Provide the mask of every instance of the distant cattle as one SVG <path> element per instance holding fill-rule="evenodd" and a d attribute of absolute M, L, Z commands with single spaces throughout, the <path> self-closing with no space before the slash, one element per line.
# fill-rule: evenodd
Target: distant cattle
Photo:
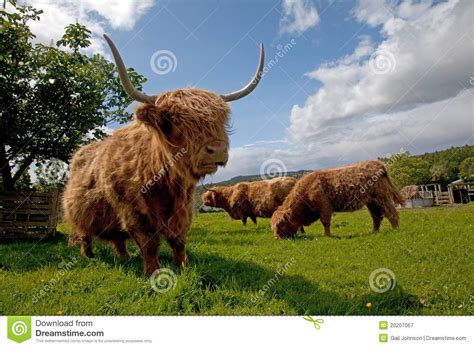
<path fill-rule="evenodd" d="M 292 177 L 279 177 L 269 180 L 251 182 L 244 182 L 231 186 L 217 186 L 204 193 L 202 197 L 203 203 L 208 206 L 224 209 L 233 219 L 241 220 L 245 226 L 249 217 L 255 224 L 258 217 L 269 218 L 282 203 L 296 183 L 296 179 Z"/>
<path fill-rule="evenodd" d="M 383 217 L 387 217 L 393 228 L 398 227 L 399 221 L 398 213 L 393 202 L 403 205 L 404 199 L 389 178 L 385 164 L 380 161 L 366 161 L 348 166 L 325 170 L 318 170 L 306 175 L 298 182 L 282 204 L 273 215 L 271 224 L 276 239 L 292 237 L 301 226 L 307 226 L 320 219 L 324 227 L 326 237 L 330 235 L 330 227 L 332 212 L 349 212 L 357 210 L 364 206 L 368 208 L 373 220 L 373 231 L 378 233 Z"/>

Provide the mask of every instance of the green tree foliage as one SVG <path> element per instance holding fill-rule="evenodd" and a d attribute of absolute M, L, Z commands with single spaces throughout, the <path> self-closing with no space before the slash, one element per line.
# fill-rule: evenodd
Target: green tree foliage
<path fill-rule="evenodd" d="M 431 182 L 436 183 L 445 183 L 450 180 L 449 179 L 449 172 L 447 167 L 445 163 L 439 163 L 432 165 L 430 169 L 430 176 Z"/>
<path fill-rule="evenodd" d="M 68 170 L 67 165 L 62 161 L 55 159 L 46 161 L 37 164 L 35 169 L 36 181 L 33 187 L 36 191 L 40 191 L 46 192 L 55 189 L 61 190 L 66 183 Z"/>
<path fill-rule="evenodd" d="M 409 185 L 420 184 L 424 184 L 428 182 L 430 177 L 430 164 L 421 158 L 409 156 L 408 154 L 397 154 L 396 157 L 389 159 L 388 163 L 390 174 L 394 181 L 400 188 Z"/>
<path fill-rule="evenodd" d="M 382 158 L 380 159 L 386 161 L 390 169 L 390 174 L 396 183 L 401 187 L 408 185 L 434 183 L 441 184 L 445 190 L 448 184 L 460 178 L 466 178 L 470 168 L 472 174 L 473 167 L 468 164 L 464 164 L 464 172 L 460 165 L 465 159 L 467 163 L 472 163 L 466 160 L 474 155 L 474 146 L 465 145 L 461 147 L 452 147 L 448 149 L 416 156 L 411 156 L 407 153 L 393 155 L 389 158 Z"/>
<path fill-rule="evenodd" d="M 460 177 L 466 180 L 470 181 L 474 180 L 474 157 L 467 157 L 460 163 L 459 167 Z"/>
<path fill-rule="evenodd" d="M 16 6 L 16 11 L 10 13 L 4 10 L 0 11 L 0 88 L 2 92 L 0 96 L 0 164 L 4 188 L 11 189 L 33 162 L 41 163 L 50 159 L 56 159 L 67 162 L 72 152 L 80 145 L 92 139 L 99 139 L 105 136 L 103 129 L 110 122 L 124 123 L 131 119 L 131 115 L 126 108 L 132 101 L 123 91 L 114 65 L 99 54 L 88 56 L 79 52 L 90 45 L 90 31 L 78 23 L 67 26 L 63 37 L 55 44 L 48 46 L 30 43 L 34 36 L 27 23 L 40 19 L 41 11 L 28 6 Z M 129 68 L 130 79 L 139 89 L 146 79 Z"/>

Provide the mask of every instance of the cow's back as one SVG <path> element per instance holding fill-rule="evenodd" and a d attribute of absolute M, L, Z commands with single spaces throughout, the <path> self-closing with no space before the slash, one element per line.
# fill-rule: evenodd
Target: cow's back
<path fill-rule="evenodd" d="M 323 199 L 330 203 L 335 211 L 352 211 L 357 210 L 369 202 L 372 193 L 382 182 L 381 177 L 386 175 L 387 171 L 385 165 L 380 161 L 366 161 L 352 165 L 331 169 L 315 171 L 303 177 L 302 184 L 306 186 L 308 190 L 308 194 L 313 196 L 317 200 Z"/>
<path fill-rule="evenodd" d="M 253 208 L 255 214 L 260 217 L 271 217 L 273 213 L 283 202 L 285 198 L 294 186 L 296 179 L 289 177 L 280 177 L 272 179 L 254 182 L 250 183 L 248 196 Z"/>

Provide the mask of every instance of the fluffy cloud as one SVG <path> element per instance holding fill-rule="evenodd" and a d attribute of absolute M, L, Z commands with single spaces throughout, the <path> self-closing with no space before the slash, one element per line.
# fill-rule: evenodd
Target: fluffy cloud
<path fill-rule="evenodd" d="M 303 169 L 313 169 L 336 166 L 353 162 L 385 156 L 390 156 L 399 152 L 409 151 L 413 153 L 421 153 L 444 149 L 450 146 L 460 146 L 466 144 L 474 144 L 473 92 L 466 89 L 456 96 L 442 101 L 421 105 L 406 111 L 401 111 L 387 115 L 381 114 L 371 116 L 361 121 L 356 118 L 349 121 L 342 127 L 333 127 L 328 135 L 321 137 L 318 141 L 314 141 L 303 144 L 294 144 L 282 148 L 268 147 L 259 144 L 231 149 L 229 163 L 226 168 L 219 170 L 214 177 L 206 180 L 216 182 L 240 175 L 260 173 L 265 162 L 273 159 L 277 166 L 280 160 L 284 165 L 283 169 L 289 171 Z"/>
<path fill-rule="evenodd" d="M 282 4 L 283 12 L 283 17 L 280 23 L 280 28 L 281 32 L 288 33 L 301 33 L 316 25 L 319 21 L 319 17 L 318 13 L 316 9 L 310 0 L 283 0 Z"/>
<path fill-rule="evenodd" d="M 359 20 L 365 20 L 370 24 L 379 24 L 381 17 L 385 19 L 381 31 L 386 38 L 376 47 L 372 48 L 365 37 L 352 56 L 324 65 L 309 73 L 308 77 L 321 81 L 323 85 L 316 94 L 308 98 L 304 106 L 294 106 L 291 115 L 290 138 L 297 142 L 319 139 L 335 127 L 343 127 L 349 120 L 356 119 L 361 121 L 373 114 L 389 114 L 399 111 L 413 108 L 420 104 L 431 103 L 455 96 L 469 84 L 469 79 L 474 67 L 472 39 L 468 32 L 472 26 L 473 6 L 467 1 L 452 1 L 420 10 L 421 4 L 415 5 L 404 3 L 388 14 L 386 8 L 382 6 L 378 13 L 372 6 L 365 6 L 369 1 L 363 1 L 356 10 L 356 15 Z"/>
<path fill-rule="evenodd" d="M 107 28 L 126 30 L 131 30 L 142 15 L 153 6 L 155 0 L 103 0 L 99 1 L 95 0 L 26 0 L 24 2 L 44 11 L 39 22 L 31 22 L 31 29 L 37 37 L 35 41 L 50 45 L 51 40 L 56 41 L 61 37 L 64 32 L 64 28 L 69 24 L 78 22 L 87 26 L 92 32 L 92 44 L 88 51 L 92 52 L 105 53 L 105 42 L 101 37 Z"/>
<path fill-rule="evenodd" d="M 375 45 L 369 37 L 361 37 L 358 45 L 352 53 L 322 65 L 307 74 L 309 78 L 321 81 L 322 86 L 316 93 L 308 98 L 303 106 L 295 105 L 290 115 L 291 125 L 287 130 L 289 145 L 278 149 L 256 145 L 232 150 L 228 167 L 217 174 L 214 181 L 245 173 L 259 173 L 261 163 L 270 158 L 281 159 L 289 170 L 308 169 L 338 165 L 395 153 L 402 149 L 417 153 L 459 145 L 474 143 L 474 108 L 473 87 L 474 55 L 472 31 L 473 6 L 471 2 L 454 0 L 436 4 L 425 1 L 404 1 L 396 6 L 394 1 L 361 0 L 353 13 L 357 20 L 380 29 L 383 40 Z"/>

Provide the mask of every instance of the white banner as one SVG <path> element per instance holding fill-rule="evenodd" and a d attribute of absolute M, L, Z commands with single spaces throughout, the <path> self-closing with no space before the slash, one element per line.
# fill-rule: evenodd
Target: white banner
<path fill-rule="evenodd" d="M 212 347 L 272 347 L 293 347 L 297 344 L 306 344 L 310 347 L 314 347 L 318 344 L 329 344 L 329 346 L 352 347 L 416 346 L 421 347 L 461 347 L 474 345 L 473 317 L 435 317 L 369 316 L 255 317 L 197 317 L 158 317 L 154 316 L 144 317 L 45 317 L 41 316 L 27 317 L 0 317 L 1 332 L 0 347 L 18 347 L 18 342 L 23 347 L 64 347 L 68 345 L 94 347 L 116 347 L 130 344 L 146 346 L 187 347 L 199 346 Z"/>

